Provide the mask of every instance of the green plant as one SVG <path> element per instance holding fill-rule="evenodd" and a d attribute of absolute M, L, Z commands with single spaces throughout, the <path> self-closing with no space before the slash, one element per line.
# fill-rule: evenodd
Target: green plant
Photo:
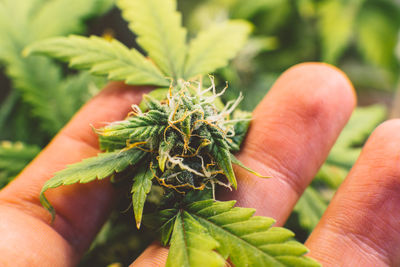
<path fill-rule="evenodd" d="M 25 167 L 34 157 L 37 153 L 64 125 L 80 107 L 86 101 L 105 83 L 100 79 L 95 79 L 85 71 L 78 74 L 64 73 L 62 68 L 47 58 L 34 56 L 27 58 L 22 57 L 22 51 L 24 47 L 36 41 L 50 37 L 66 35 L 73 33 L 82 33 L 86 31 L 86 23 L 89 19 L 100 16 L 110 9 L 113 4 L 113 0 L 90 0 L 86 1 L 68 0 L 0 0 L 0 64 L 11 83 L 7 88 L 3 83 L 1 90 L 8 96 L 1 102 L 0 111 L 0 139 L 19 144 L 10 148 L 1 147 L 1 160 L 9 162 L 9 164 L 0 164 L 0 176 L 5 177 L 2 181 L 9 181 Z M 20 152 L 20 156 L 15 155 Z"/>
<path fill-rule="evenodd" d="M 176 2 L 172 0 L 119 0 L 118 4 L 131 29 L 138 35 L 137 42 L 147 53 L 151 61 L 134 49 L 129 49 L 116 40 L 107 40 L 93 36 L 89 38 L 75 36 L 54 38 L 42 41 L 28 47 L 25 53 L 43 54 L 69 62 L 70 67 L 89 70 L 93 74 L 106 76 L 111 80 L 121 80 L 131 85 L 150 85 L 161 88 L 145 96 L 141 105 L 135 106 L 126 119 L 97 130 L 101 149 L 106 151 L 97 156 L 69 166 L 58 173 L 44 185 L 40 197 L 42 204 L 55 215 L 44 194 L 47 189 L 80 182 L 84 183 L 109 177 L 115 182 L 132 178 L 132 200 L 137 227 L 140 227 L 146 198 L 151 193 L 159 196 L 153 213 L 143 218 L 144 223 L 159 229 L 162 243 L 171 246 L 166 266 L 224 266 L 228 257 L 235 266 L 319 266 L 316 262 L 304 256 L 307 250 L 303 245 L 292 239 L 293 233 L 281 227 L 272 227 L 274 219 L 254 216 L 254 209 L 234 208 L 235 201 L 221 202 L 215 200 L 215 186 L 221 186 L 237 188 L 237 184 L 232 164 L 236 164 L 259 176 L 256 172 L 245 167 L 230 153 L 237 152 L 249 126 L 250 114 L 236 110 L 242 96 L 224 105 L 218 100 L 227 88 L 218 93 L 212 78 L 210 87 L 204 85 L 202 76 L 226 65 L 242 46 L 251 27 L 243 21 L 230 21 L 216 25 L 207 31 L 200 34 L 186 46 L 186 30 L 180 25 L 181 15 L 176 10 Z"/>

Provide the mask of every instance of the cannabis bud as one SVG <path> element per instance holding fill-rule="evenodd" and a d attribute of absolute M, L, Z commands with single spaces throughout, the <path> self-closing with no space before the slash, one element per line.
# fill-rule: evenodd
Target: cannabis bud
<path fill-rule="evenodd" d="M 230 151 L 237 151 L 243 139 L 250 120 L 250 113 L 232 113 L 242 99 L 241 95 L 236 101 L 230 102 L 220 110 L 215 105 L 219 96 L 223 94 L 227 87 L 217 95 L 214 83 L 208 88 L 203 90 L 199 82 L 195 87 L 191 82 L 180 81 L 178 86 L 169 88 L 165 98 L 160 101 L 146 94 L 141 106 L 134 105 L 126 120 L 113 123 L 106 127 L 99 130 L 101 148 L 108 151 L 118 148 L 123 150 L 136 149 L 149 153 L 148 168 L 153 171 L 153 175 L 162 186 L 173 189 L 179 193 L 183 193 L 190 189 L 201 190 L 208 186 L 212 187 L 216 184 L 237 187 L 236 181 L 230 160 L 231 156 Z M 228 183 L 223 182 L 226 175 Z"/>
<path fill-rule="evenodd" d="M 140 164 L 151 170 L 151 175 L 162 187 L 173 190 L 179 194 L 184 194 L 192 189 L 197 190 L 211 189 L 215 199 L 215 184 L 231 188 L 237 185 L 231 162 L 234 157 L 231 152 L 238 151 L 250 122 L 251 114 L 246 112 L 233 112 L 242 99 L 241 95 L 235 100 L 228 102 L 224 107 L 218 98 L 226 91 L 227 85 L 220 93 L 216 92 L 214 81 L 211 76 L 211 86 L 203 90 L 201 82 L 187 82 L 180 79 L 176 86 L 172 86 L 168 89 L 160 89 L 149 95 L 145 95 L 141 105 L 132 105 L 132 111 L 125 120 L 115 122 L 97 131 L 100 137 L 100 146 L 102 150 L 111 151 L 119 150 L 123 151 L 134 150 L 144 152 Z M 141 211 L 135 211 L 137 219 L 141 220 L 137 213 Z M 150 95 L 157 95 L 158 99 Z M 139 226 L 140 221 L 136 221 Z"/>

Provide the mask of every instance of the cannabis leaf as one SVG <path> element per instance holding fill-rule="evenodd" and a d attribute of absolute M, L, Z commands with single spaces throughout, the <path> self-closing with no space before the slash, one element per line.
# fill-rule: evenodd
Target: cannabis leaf
<path fill-rule="evenodd" d="M 0 143 L 0 189 L 4 186 L 13 178 L 39 153 L 40 149 L 39 147 L 32 145 L 27 145 L 19 142 L 15 143 L 4 141 Z"/>
<path fill-rule="evenodd" d="M 179 212 L 175 220 L 175 224 L 173 230 L 170 249 L 166 265 L 168 267 L 178 266 L 185 267 L 205 266 L 216 267 L 225 265 L 225 259 L 213 250 L 219 247 L 219 243 L 208 233 L 207 229 L 196 220 L 187 212 L 183 211 L 184 212 Z"/>
<path fill-rule="evenodd" d="M 230 150 L 234 152 L 238 152 L 243 141 L 246 135 L 248 128 L 249 128 L 252 114 L 249 112 L 244 111 L 240 110 L 236 110 L 233 114 L 231 123 L 229 120 L 226 124 L 228 125 L 233 123 L 235 135 L 231 138 L 232 142 L 229 142 L 228 145 L 230 146 Z"/>
<path fill-rule="evenodd" d="M 398 19 L 399 11 L 395 4 L 388 1 L 383 1 L 383 3 L 367 1 L 364 7 L 361 11 L 357 19 L 356 29 L 358 33 L 357 35 L 358 41 L 358 48 L 366 60 L 377 66 L 384 67 L 389 69 L 393 67 L 396 59 L 395 54 L 398 37 L 398 33 L 400 24 Z"/>
<path fill-rule="evenodd" d="M 286 229 L 278 227 L 271 227 L 275 220 L 265 217 L 253 216 L 255 209 L 239 208 L 234 208 L 235 201 L 222 202 L 209 200 L 196 202 L 188 206 L 187 211 L 191 216 L 207 229 L 211 236 L 218 241 L 220 245 L 217 249 L 220 254 L 225 258 L 229 258 L 235 266 L 321 266 L 313 260 L 303 256 L 307 253 L 307 249 L 301 244 L 293 240 L 292 241 L 293 233 Z"/>
<path fill-rule="evenodd" d="M 237 186 L 237 183 L 235 175 L 233 170 L 231 158 L 231 154 L 229 150 L 229 148 L 221 132 L 220 132 L 216 129 L 212 127 L 209 127 L 210 133 L 212 137 L 213 141 L 213 146 L 212 144 L 211 152 L 214 157 L 216 160 L 218 165 L 220 166 L 227 178 L 230 183 L 236 190 Z"/>
<path fill-rule="evenodd" d="M 46 55 L 66 61 L 70 61 L 70 67 L 90 69 L 92 73 L 100 75 L 107 75 L 110 80 L 124 80 L 127 84 L 138 85 L 151 85 L 165 87 L 171 83 L 165 78 L 171 78 L 176 83 L 178 79 L 187 79 L 197 75 L 210 73 L 216 69 L 225 65 L 227 61 L 234 57 L 246 40 L 250 30 L 249 24 L 241 21 L 230 21 L 216 25 L 209 30 L 199 34 L 198 38 L 192 41 L 187 55 L 186 40 L 186 30 L 181 25 L 181 14 L 176 11 L 176 0 L 119 0 L 118 4 L 131 29 L 138 35 L 137 41 L 148 54 L 154 65 L 147 61 L 134 49 L 130 50 L 115 40 L 108 42 L 99 38 L 93 37 L 89 39 L 75 36 L 68 38 L 56 38 L 36 43 L 25 50 L 25 54 L 33 53 Z"/>
<path fill-rule="evenodd" d="M 357 159 L 361 152 L 362 146 L 366 139 L 378 124 L 384 120 L 387 114 L 387 111 L 385 107 L 381 105 L 373 105 L 365 107 L 357 107 L 346 126 L 341 133 L 330 153 L 326 162 L 350 169 Z"/>
<path fill-rule="evenodd" d="M 323 55 L 323 60 L 329 63 L 336 63 L 338 59 L 342 54 L 343 51 L 347 48 L 354 26 L 355 18 L 358 13 L 360 8 L 365 0 L 344 1 L 342 0 L 329 0 L 321 3 L 320 12 L 321 19 L 320 24 L 320 32 L 322 41 Z"/>
<path fill-rule="evenodd" d="M 94 15 L 108 11 L 113 4 L 113 0 L 91 0 L 87 1 L 75 0 L 54 0 L 52 1 L 42 1 L 43 3 L 40 8 L 40 12 L 35 13 L 31 22 L 32 23 L 31 27 L 36 40 L 39 40 L 55 36 L 67 35 L 73 33 L 77 33 L 84 32 L 86 26 L 83 21 Z"/>
<path fill-rule="evenodd" d="M 44 192 L 51 188 L 55 188 L 64 185 L 68 185 L 76 183 L 87 183 L 97 179 L 103 179 L 108 177 L 113 174 L 121 172 L 126 169 L 130 165 L 134 165 L 146 154 L 143 151 L 130 149 L 130 150 L 102 153 L 95 157 L 89 158 L 77 163 L 67 166 L 67 168 L 56 173 L 54 177 L 47 181 L 44 185 L 40 194 L 40 201 L 45 208 L 52 212 L 54 218 L 54 210 L 44 195 Z"/>
<path fill-rule="evenodd" d="M 224 23 L 218 24 L 206 31 L 199 33 L 196 39 L 192 40 L 190 44 L 187 61 L 185 66 L 184 79 L 190 79 L 197 75 L 211 73 L 217 69 L 226 65 L 228 61 L 233 58 L 244 44 L 250 31 L 250 27 L 248 23 L 241 21 L 229 21 Z"/>
<path fill-rule="evenodd" d="M 153 170 L 147 164 L 143 164 L 140 168 L 135 176 L 134 181 L 132 188 L 131 193 L 133 193 L 132 200 L 134 212 L 137 228 L 139 229 L 141 224 L 143 209 L 146 199 L 148 193 L 150 192 L 152 184 L 152 180 L 154 176 Z"/>
<path fill-rule="evenodd" d="M 316 226 L 321 218 L 327 207 L 328 203 L 321 197 L 320 193 L 312 187 L 308 187 L 304 192 L 302 196 L 297 203 L 294 209 L 294 212 L 298 213 L 299 219 L 300 224 L 302 228 L 306 229 L 311 232 Z"/>
<path fill-rule="evenodd" d="M 88 0 L 82 3 L 76 0 L 55 0 L 51 1 L 25 0 L 5 0 L 0 2 L 0 64 L 4 64 L 6 73 L 12 82 L 12 91 L 18 91 L 18 97 L 13 108 L 17 110 L 23 109 L 29 122 L 34 118 L 39 126 L 32 127 L 28 126 L 31 138 L 38 135 L 43 139 L 48 139 L 56 133 L 70 118 L 76 110 L 86 99 L 80 99 L 79 95 L 75 95 L 71 92 L 65 92 L 64 83 L 61 68 L 54 64 L 48 59 L 41 57 L 22 58 L 21 52 L 25 46 L 41 38 L 72 33 L 81 33 L 85 28 L 82 23 L 88 19 L 106 12 L 111 4 L 111 0 Z M 90 87 L 91 79 L 87 79 L 87 85 L 85 91 Z M 75 103 L 72 107 L 68 104 L 70 100 Z M 80 8 L 75 8 L 78 3 Z M 12 117 L 15 118 L 15 110 Z"/>
<path fill-rule="evenodd" d="M 181 26 L 181 14 L 176 11 L 176 1 L 174 0 L 119 0 L 117 3 L 122 12 L 123 17 L 129 22 L 130 29 L 138 35 L 137 42 L 142 48 L 148 52 L 149 56 L 167 77 L 171 77 L 175 80 L 182 78 L 183 72 L 184 61 L 186 57 L 186 29 Z"/>
<path fill-rule="evenodd" d="M 148 84 L 168 87 L 169 83 L 152 63 L 143 57 L 139 52 L 134 49 L 129 49 L 116 40 L 109 41 L 99 37 L 93 36 L 89 38 L 73 35 L 69 37 L 62 37 L 49 39 L 35 44 L 29 47 L 24 53 L 28 54 L 32 51 L 44 54 L 66 61 L 70 61 L 70 67 L 81 69 L 90 69 L 91 74 L 100 75 L 108 75 L 108 79 L 113 80 L 124 80 L 127 84 L 138 85 L 144 85 Z"/>

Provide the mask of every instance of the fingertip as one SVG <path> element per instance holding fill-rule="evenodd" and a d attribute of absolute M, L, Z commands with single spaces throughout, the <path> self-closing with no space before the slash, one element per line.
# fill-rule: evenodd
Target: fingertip
<path fill-rule="evenodd" d="M 156 267 L 165 266 L 167 260 L 168 254 L 168 248 L 163 247 L 158 243 L 153 243 L 129 266 L 134 267 Z"/>
<path fill-rule="evenodd" d="M 346 74 L 338 68 L 329 64 L 317 62 L 306 62 L 293 66 L 283 73 L 278 81 L 283 82 L 282 86 L 275 86 L 278 87 L 289 87 L 293 86 L 294 91 L 296 87 L 307 91 L 307 87 L 312 90 L 307 92 L 309 93 L 317 93 L 317 90 L 326 93 L 325 97 L 336 96 L 343 101 L 344 108 L 348 107 L 351 111 L 356 106 L 357 98 L 356 92 L 352 83 Z"/>

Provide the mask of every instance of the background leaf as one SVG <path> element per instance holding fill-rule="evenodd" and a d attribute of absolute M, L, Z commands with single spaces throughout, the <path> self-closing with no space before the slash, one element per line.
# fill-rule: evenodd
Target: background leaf
<path fill-rule="evenodd" d="M 129 23 L 130 28 L 137 36 L 137 43 L 147 52 L 149 56 L 165 75 L 174 79 L 182 78 L 184 61 L 186 56 L 186 29 L 181 26 L 181 14 L 176 11 L 176 0 L 119 0 L 117 5 L 121 8 L 123 16 Z"/>
<path fill-rule="evenodd" d="M 375 128 L 379 124 L 387 117 L 387 111 L 385 107 L 381 105 L 373 105 L 366 107 L 358 107 L 353 113 L 348 123 L 341 133 L 330 153 L 327 160 L 328 163 L 348 168 L 352 167 L 361 152 L 362 146 L 369 135 Z"/>
<path fill-rule="evenodd" d="M 6 185 L 10 181 L 19 173 L 20 173 L 25 166 L 40 152 L 40 148 L 36 146 L 29 146 L 19 142 L 13 143 L 4 141 L 0 143 L 0 189 Z"/>
<path fill-rule="evenodd" d="M 350 40 L 354 26 L 355 19 L 364 0 L 355 0 L 351 1 L 339 0 L 328 0 L 322 2 L 320 8 L 320 31 L 322 42 L 323 61 L 334 64 L 336 63 L 351 40 Z"/>
<path fill-rule="evenodd" d="M 394 54 L 398 38 L 399 21 L 400 11 L 393 5 L 384 5 L 384 1 L 381 3 L 367 2 L 358 17 L 356 26 L 358 42 L 358 48 L 363 55 L 366 61 L 381 67 L 391 68 L 396 65 L 396 58 Z"/>
<path fill-rule="evenodd" d="M 79 98 L 87 93 L 91 83 L 90 78 L 86 78 L 87 84 L 79 87 L 85 91 L 74 96 L 75 91 L 65 90 L 71 88 L 64 85 L 62 70 L 48 59 L 41 57 L 22 58 L 21 52 L 26 45 L 43 37 L 41 34 L 52 35 L 59 35 L 74 32 L 81 32 L 87 27 L 83 27 L 83 22 L 106 11 L 110 6 L 110 0 L 91 0 L 85 1 L 85 8 L 81 9 L 77 8 L 62 9 L 71 2 L 66 0 L 55 0 L 51 1 L 37 0 L 1 0 L 0 5 L 0 64 L 4 64 L 7 75 L 12 81 L 12 93 L 17 96 L 13 109 L 13 118 L 5 117 L 10 128 L 9 133 L 1 134 L 3 137 L 15 139 L 18 135 L 16 127 L 25 127 L 24 131 L 29 130 L 31 138 L 28 142 L 44 145 L 69 119 L 87 98 Z M 25 111 L 25 122 L 19 124 L 15 122 L 16 112 Z M 46 22 L 37 20 L 42 16 L 50 20 Z M 18 90 L 18 94 L 13 93 Z M 45 29 L 53 29 L 48 31 Z M 19 120 L 23 120 L 22 116 Z"/>
<path fill-rule="evenodd" d="M 40 10 L 33 16 L 31 25 L 32 31 L 35 36 L 35 39 L 43 39 L 56 36 L 61 36 L 70 34 L 83 32 L 86 28 L 85 20 L 98 13 L 102 13 L 108 10 L 113 4 L 114 0 L 87 0 L 83 1 L 79 0 L 52 0 L 50 1 L 43 1 L 44 3 L 40 6 Z"/>

